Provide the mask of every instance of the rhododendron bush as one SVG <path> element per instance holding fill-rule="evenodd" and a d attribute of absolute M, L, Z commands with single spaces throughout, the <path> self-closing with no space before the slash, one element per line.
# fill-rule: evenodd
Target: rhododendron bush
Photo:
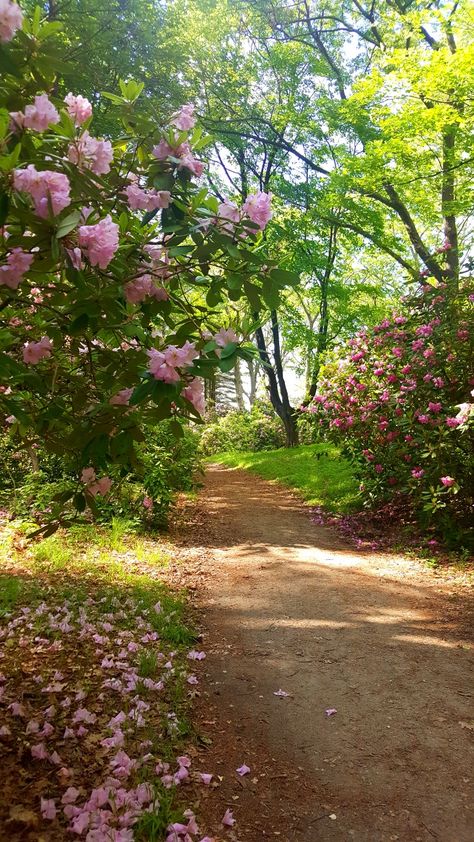
<path fill-rule="evenodd" d="M 362 479 L 361 495 L 369 502 L 397 495 L 407 497 L 425 521 L 431 520 L 446 533 L 459 536 L 459 527 L 467 526 L 472 515 L 474 455 L 473 301 L 474 295 L 466 288 L 458 292 L 442 284 L 435 287 L 427 285 L 397 312 L 372 329 L 359 333 L 326 364 L 317 395 L 305 411 L 311 415 L 327 437 L 342 447 L 357 465 Z"/>
<path fill-rule="evenodd" d="M 76 479 L 53 508 L 53 520 L 65 502 L 81 512 L 99 496 L 113 494 L 115 484 L 137 462 L 135 443 L 143 439 L 143 427 L 172 417 L 177 436 L 185 419 L 199 420 L 203 407 L 203 379 L 216 368 L 228 372 L 238 355 L 250 353 L 214 312 L 216 305 L 248 296 L 254 312 L 290 278 L 263 254 L 261 232 L 271 216 L 270 196 L 260 193 L 250 196 L 241 208 L 219 201 L 198 183 L 205 167 L 198 155 L 208 140 L 197 126 L 193 105 L 185 105 L 161 127 L 140 97 L 142 84 L 121 81 L 121 95 L 104 93 L 122 116 L 123 134 L 117 139 L 95 138 L 93 107 L 78 91 L 57 97 L 61 47 L 56 38 L 59 23 L 42 22 L 38 8 L 32 21 L 24 20 L 17 4 L 4 0 L 0 7 L 0 59 L 3 73 L 0 87 L 0 293 L 1 308 L 0 361 L 2 422 L 14 440 L 30 449 L 38 446 L 62 457 Z"/>

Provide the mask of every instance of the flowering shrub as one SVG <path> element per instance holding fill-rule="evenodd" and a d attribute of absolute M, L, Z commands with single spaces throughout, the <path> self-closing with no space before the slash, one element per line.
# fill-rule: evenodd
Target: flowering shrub
<path fill-rule="evenodd" d="M 373 501 L 401 494 L 409 497 L 414 507 L 428 520 L 436 518 L 436 525 L 459 537 L 459 533 L 453 530 L 469 523 L 474 494 L 472 480 L 474 464 L 473 409 L 473 296 L 465 289 L 458 293 L 441 284 L 436 288 L 426 285 L 421 294 L 406 302 L 402 310 L 373 328 L 359 333 L 325 365 L 319 393 L 305 410 L 314 417 L 327 437 L 341 446 L 357 465 L 362 479 L 361 491 L 366 500 Z"/>
<path fill-rule="evenodd" d="M 229 220 L 228 203 L 221 204 L 196 182 L 205 168 L 197 156 L 208 140 L 197 127 L 192 104 L 172 115 L 167 126 L 159 127 L 153 114 L 137 104 L 143 85 L 131 81 L 120 83 L 121 95 L 105 94 L 119 110 L 124 131 L 118 140 L 94 138 L 92 106 L 81 94 L 69 92 L 63 101 L 53 93 L 61 88 L 54 69 L 61 65 L 61 46 L 55 38 L 60 23 L 42 22 L 39 7 L 31 21 L 24 20 L 16 3 L 3 0 L 0 5 L 2 80 L 0 84 L 0 417 L 18 446 L 39 446 L 61 457 L 75 479 L 52 507 L 51 518 L 57 522 L 65 504 L 76 511 L 95 510 L 95 499 L 114 491 L 109 475 L 125 477 L 136 460 L 136 443 L 143 438 L 142 428 L 171 417 L 177 436 L 183 419 L 199 420 L 203 409 L 203 379 L 216 367 L 228 372 L 238 355 L 246 356 L 245 344 L 229 340 L 222 344 L 215 306 L 247 295 L 254 311 L 290 279 L 261 251 L 261 231 L 271 216 L 270 197 L 257 192 Z"/>

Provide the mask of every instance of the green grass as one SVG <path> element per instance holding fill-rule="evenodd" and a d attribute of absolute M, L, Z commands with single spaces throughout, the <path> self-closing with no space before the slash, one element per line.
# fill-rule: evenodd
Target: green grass
<path fill-rule="evenodd" d="M 332 513 L 345 513 L 357 507 L 358 497 L 358 483 L 355 478 L 350 464 L 342 457 L 334 446 L 324 443 L 270 451 L 250 452 L 230 452 L 218 454 L 208 458 L 207 462 L 217 462 L 230 467 L 246 469 L 268 480 L 275 480 L 298 492 L 308 504 L 320 506 Z"/>

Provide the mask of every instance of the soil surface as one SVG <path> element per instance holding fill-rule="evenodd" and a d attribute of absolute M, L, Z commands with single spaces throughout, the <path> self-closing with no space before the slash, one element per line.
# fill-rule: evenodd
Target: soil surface
<path fill-rule="evenodd" d="M 209 835 L 246 842 L 275 839 L 287 842 L 336 840 L 422 842 L 474 842 L 473 649 L 468 630 L 474 604 L 467 588 L 398 556 L 358 553 L 330 530 L 312 523 L 303 504 L 287 490 L 245 472 L 211 466 L 198 502 L 185 511 L 176 532 L 188 563 L 181 567 L 181 580 L 193 590 L 203 615 L 206 685 L 200 703 L 204 747 L 199 763 L 203 771 L 214 772 L 219 785 L 205 793 L 201 809 Z M 237 824 L 225 832 L 219 821 L 226 807 L 232 807 Z M 241 779 L 234 770 L 244 762 L 252 771 Z M 274 695 L 281 688 L 288 696 Z"/>

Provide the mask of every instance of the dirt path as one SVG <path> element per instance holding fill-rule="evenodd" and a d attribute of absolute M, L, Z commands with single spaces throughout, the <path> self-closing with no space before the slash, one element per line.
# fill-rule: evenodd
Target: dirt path
<path fill-rule="evenodd" d="M 184 525 L 184 539 L 200 573 L 195 583 L 204 612 L 209 697 L 202 700 L 203 724 L 214 741 L 205 758 L 223 778 L 218 795 L 209 795 L 209 815 L 219 808 L 214 799 L 233 807 L 237 822 L 230 838 L 251 842 L 272 838 L 290 842 L 320 840 L 472 842 L 474 838 L 473 651 L 467 639 L 468 597 L 410 561 L 388 556 L 360 555 L 325 528 L 311 524 L 304 507 L 288 492 L 248 473 L 212 466 L 191 521 Z M 233 770 L 244 761 L 253 769 L 251 775 L 239 780 Z M 281 688 L 290 696 L 280 698 L 273 694 Z M 332 717 L 324 715 L 327 708 L 338 709 Z"/>

